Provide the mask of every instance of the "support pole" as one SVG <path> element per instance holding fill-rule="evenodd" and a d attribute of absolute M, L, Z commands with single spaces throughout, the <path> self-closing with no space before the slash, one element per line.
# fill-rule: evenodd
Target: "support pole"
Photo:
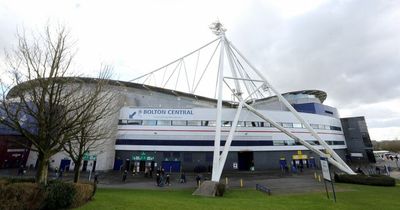
<path fill-rule="evenodd" d="M 223 81 L 223 77 L 224 55 L 224 47 L 225 37 L 223 33 L 220 35 L 221 39 L 220 53 L 219 64 L 218 91 L 217 113 L 216 120 L 216 128 L 214 146 L 213 162 L 212 175 L 212 181 L 217 182 L 219 182 L 220 177 L 218 176 L 217 176 L 220 166 L 219 167 L 220 153 L 221 131 L 222 109 L 222 99 Z"/>

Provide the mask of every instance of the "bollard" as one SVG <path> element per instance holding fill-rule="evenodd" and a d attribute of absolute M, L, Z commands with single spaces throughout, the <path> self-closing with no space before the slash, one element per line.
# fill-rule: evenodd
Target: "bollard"
<path fill-rule="evenodd" d="M 226 177 L 225 180 L 225 184 L 228 185 L 228 177 Z"/>
<path fill-rule="evenodd" d="M 321 182 L 321 177 L 322 176 L 318 175 L 318 181 Z"/>
<path fill-rule="evenodd" d="M 317 174 L 318 173 L 314 172 L 314 179 L 317 180 Z"/>
<path fill-rule="evenodd" d="M 243 179 L 240 179 L 240 186 L 242 189 L 243 185 Z"/>

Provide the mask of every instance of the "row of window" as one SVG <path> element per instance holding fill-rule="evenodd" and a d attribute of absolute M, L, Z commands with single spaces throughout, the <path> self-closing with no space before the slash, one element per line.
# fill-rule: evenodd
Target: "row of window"
<path fill-rule="evenodd" d="M 119 120 L 119 125 L 133 125 L 156 126 L 203 126 L 216 127 L 216 121 L 188 120 Z M 237 125 L 239 127 L 272 127 L 270 123 L 266 122 L 243 121 L 239 121 Z M 332 130 L 341 131 L 341 127 L 327 125 L 315 124 L 310 124 L 311 127 L 315 129 L 326 130 Z M 290 123 L 282 122 L 284 123 L 279 123 L 282 127 L 287 128 L 306 128 L 300 123 Z M 232 127 L 232 121 L 222 121 L 222 127 Z"/>
<path fill-rule="evenodd" d="M 293 140 L 274 140 L 273 143 L 274 146 L 287 146 L 302 145 L 302 144 Z M 345 142 L 343 141 L 335 141 L 325 140 L 325 142 L 329 145 L 345 145 Z M 317 141 L 311 140 L 306 140 L 306 142 L 310 143 L 312 145 L 319 145 L 321 144 Z"/>

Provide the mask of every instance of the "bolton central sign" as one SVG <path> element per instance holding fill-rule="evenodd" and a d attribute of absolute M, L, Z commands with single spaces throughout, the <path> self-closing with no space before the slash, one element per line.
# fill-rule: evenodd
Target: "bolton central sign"
<path fill-rule="evenodd" d="M 124 110 L 122 115 L 121 116 L 122 118 L 129 119 L 165 119 L 170 118 L 174 119 L 183 117 L 187 118 L 187 116 L 193 116 L 195 112 L 191 109 L 155 109 L 149 108 L 135 109 L 131 109 L 129 108 Z"/>

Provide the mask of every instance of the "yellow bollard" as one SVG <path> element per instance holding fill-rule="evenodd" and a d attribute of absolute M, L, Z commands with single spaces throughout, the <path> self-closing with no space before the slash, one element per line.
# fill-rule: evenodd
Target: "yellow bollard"
<path fill-rule="evenodd" d="M 322 176 L 318 175 L 318 181 L 321 182 L 321 177 Z"/>
<path fill-rule="evenodd" d="M 201 181 L 199 179 L 198 186 L 199 188 L 201 185 Z"/>
<path fill-rule="evenodd" d="M 240 186 L 242 189 L 243 185 L 243 179 L 240 179 Z"/>
<path fill-rule="evenodd" d="M 226 177 L 225 180 L 225 184 L 228 185 L 228 177 Z"/>
<path fill-rule="evenodd" d="M 318 173 L 314 172 L 314 179 L 317 180 L 317 174 Z"/>

